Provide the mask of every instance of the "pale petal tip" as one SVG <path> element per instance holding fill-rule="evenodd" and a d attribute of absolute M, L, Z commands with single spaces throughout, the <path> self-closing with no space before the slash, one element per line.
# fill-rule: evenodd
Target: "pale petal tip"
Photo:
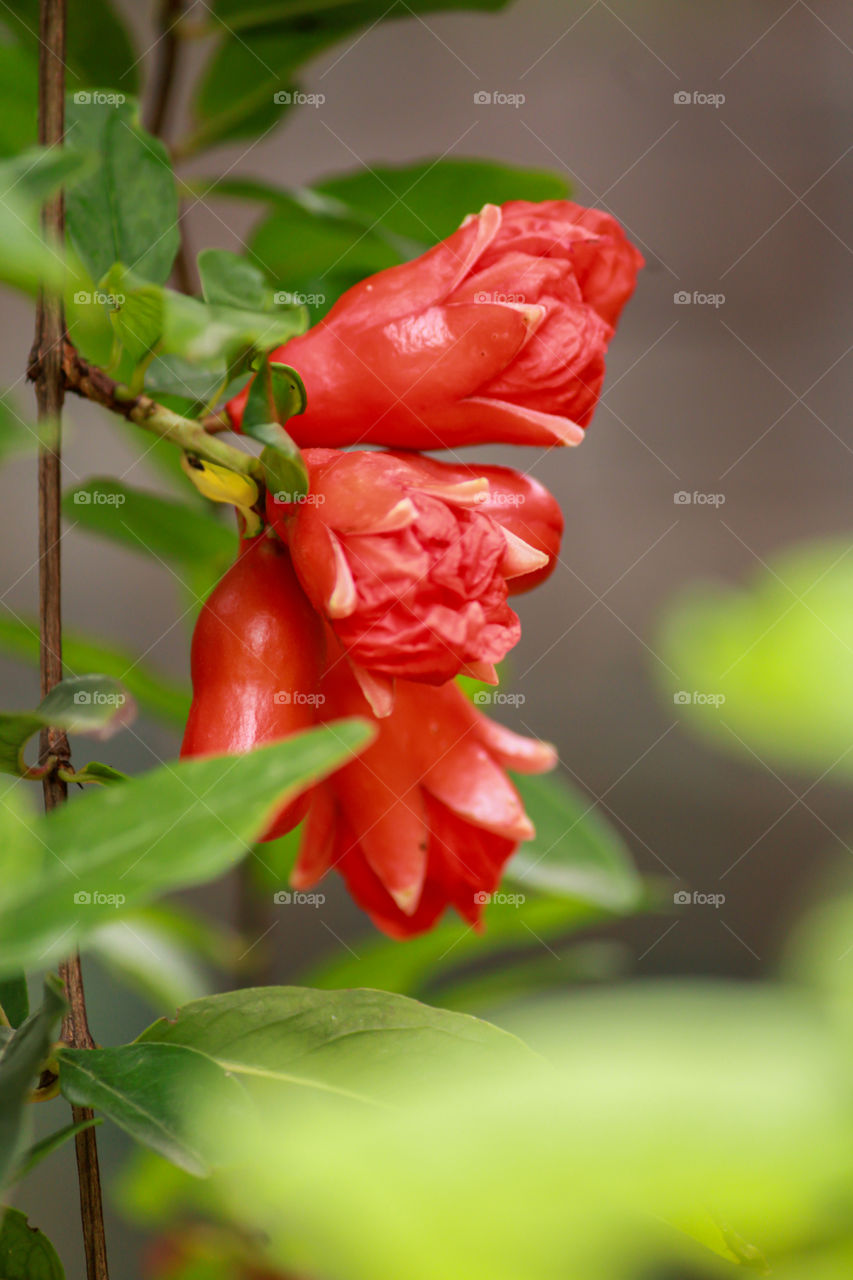
<path fill-rule="evenodd" d="M 407 916 L 413 915 L 417 908 L 421 897 L 421 884 L 417 883 L 403 888 L 388 888 L 388 892 L 400 910 Z"/>
<path fill-rule="evenodd" d="M 501 571 L 504 577 L 508 579 L 525 575 L 546 567 L 550 559 L 548 554 L 535 548 L 520 537 L 504 527 L 502 531 L 506 540 L 506 549 L 501 564 Z"/>

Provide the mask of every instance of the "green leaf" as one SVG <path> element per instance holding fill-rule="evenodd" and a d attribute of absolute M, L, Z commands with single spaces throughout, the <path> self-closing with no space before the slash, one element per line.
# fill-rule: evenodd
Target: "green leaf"
<path fill-rule="evenodd" d="M 0 1186 L 4 1186 L 8 1175 L 16 1163 L 16 1154 L 29 1117 L 25 1110 L 30 1092 L 36 1086 L 38 1073 L 49 1055 L 59 1021 L 65 1008 L 61 985 L 53 975 L 48 975 L 44 982 L 44 996 L 42 1006 L 27 1018 L 7 1042 L 0 1052 Z"/>
<path fill-rule="evenodd" d="M 245 1104 L 252 1095 L 265 1107 L 269 1098 L 292 1098 L 296 1106 L 302 1098 L 331 1095 L 368 1104 L 372 1110 L 389 1105 L 388 1075 L 405 1055 L 418 1063 L 418 1079 L 427 1079 L 432 1061 L 452 1058 L 460 1068 L 488 1072 L 494 1060 L 529 1056 L 523 1044 L 505 1032 L 467 1016 L 432 1009 L 395 995 L 372 991 L 320 992 L 297 988 L 267 987 L 237 991 L 196 1000 L 178 1011 L 176 1018 L 155 1022 L 132 1044 L 105 1051 L 63 1051 L 60 1061 L 61 1090 L 72 1102 L 97 1108 L 141 1142 L 190 1172 L 204 1172 L 215 1162 L 230 1118 L 243 1128 L 251 1116 Z M 217 1090 L 231 1118 L 217 1106 L 217 1129 L 197 1128 L 198 1100 L 208 1087 Z"/>
<path fill-rule="evenodd" d="M 56 428 L 47 423 L 31 424 L 19 416 L 12 404 L 3 394 L 0 398 L 0 463 L 16 457 L 34 453 L 42 445 L 52 446 L 56 438 Z"/>
<path fill-rule="evenodd" d="M 23 972 L 9 974 L 5 977 L 0 978 L 0 1008 L 12 1027 L 17 1027 L 25 1020 L 29 1013 L 29 1001 L 26 977 Z"/>
<path fill-rule="evenodd" d="M 853 715 L 853 558 L 849 539 L 799 544 L 774 557 L 743 590 L 712 585 L 692 587 L 669 608 L 656 649 L 679 675 L 662 688 L 672 713 L 715 745 L 760 767 L 762 762 L 819 773 L 828 780 L 849 783 L 853 767 L 849 730 Z"/>
<path fill-rule="evenodd" d="M 242 755 L 180 760 L 114 787 L 93 788 L 59 811 L 30 822 L 9 811 L 9 799 L 5 797 L 0 810 L 16 840 L 0 843 L 0 882 L 5 886 L 0 906 L 0 972 L 49 963 L 107 921 L 115 921 L 168 891 L 211 881 L 238 862 L 286 799 L 332 771 L 369 740 L 371 729 L 362 721 L 350 720 L 315 729 Z"/>
<path fill-rule="evenodd" d="M 200 511 L 182 502 L 132 488 L 119 481 L 104 477 L 91 480 L 63 494 L 63 512 L 66 517 L 89 532 L 107 538 L 141 554 L 192 570 L 202 563 L 214 578 L 219 577 L 235 558 L 237 546 L 237 533 L 218 522 L 208 511 Z"/>
<path fill-rule="evenodd" d="M 5 1280 L 65 1280 L 65 1274 L 60 1260 L 52 1244 L 41 1231 L 30 1226 L 25 1214 L 16 1209 L 5 1207 L 0 1209 L 0 1272 Z"/>
<path fill-rule="evenodd" d="M 38 62 L 35 55 L 3 40 L 0 44 L 0 156 L 7 156 L 16 154 L 26 147 L 34 146 L 37 140 Z"/>
<path fill-rule="evenodd" d="M 237 366 L 246 365 L 253 356 L 263 354 L 303 332 L 307 325 L 307 314 L 304 307 L 282 308 L 262 312 L 222 306 L 210 306 L 199 300 L 166 289 L 164 293 L 165 319 L 163 343 L 165 352 L 177 354 L 189 362 L 219 369 L 224 363 L 233 373 L 241 371 Z"/>
<path fill-rule="evenodd" d="M 106 86 L 127 94 L 137 92 L 140 60 L 134 50 L 127 30 L 109 0 L 67 0 L 66 37 L 65 59 L 70 91 L 77 92 L 89 88 Z M 16 0 L 4 9 L 4 20 L 10 31 L 26 50 L 37 58 L 39 46 L 39 0 Z"/>
<path fill-rule="evenodd" d="M 36 1166 L 43 1160 L 52 1154 L 78 1133 L 101 1123 L 101 1119 L 96 1118 L 67 1125 L 42 1139 L 27 1150 L 22 1156 L 15 1170 L 14 1180 L 19 1181 L 29 1175 Z"/>
<path fill-rule="evenodd" d="M 203 920 L 189 917 L 179 908 L 158 904 L 100 928 L 90 939 L 89 949 L 116 979 L 134 990 L 158 1012 L 208 994 L 211 989 L 210 966 L 214 964 L 220 969 L 234 962 L 245 946 L 238 947 L 236 936 Z"/>
<path fill-rule="evenodd" d="M 183 728 L 189 711 L 190 695 L 187 689 L 148 667 L 133 656 L 130 652 L 72 630 L 63 630 L 63 656 L 67 671 L 96 670 L 119 681 L 142 710 L 171 727 Z M 28 617 L 0 617 L 0 651 L 36 667 L 39 663 L 38 619 Z"/>
<path fill-rule="evenodd" d="M 385 232 L 409 239 L 426 247 L 450 235 L 470 213 L 477 213 L 485 203 L 499 204 L 516 199 L 535 201 L 567 198 L 570 190 L 565 178 L 550 171 L 515 167 L 492 161 L 473 159 L 443 159 L 404 166 L 363 167 L 357 171 L 324 179 L 315 184 L 315 190 L 333 199 L 370 225 L 379 224 Z"/>
<path fill-rule="evenodd" d="M 337 948 L 332 959 L 318 962 L 304 976 L 304 980 L 319 987 L 375 986 L 422 998 L 435 999 L 437 990 L 456 980 L 467 965 L 511 952 L 530 950 L 535 952 L 547 946 L 552 952 L 557 940 L 608 918 L 607 911 L 579 899 L 520 895 L 511 886 L 494 896 L 495 900 L 485 907 L 485 931 L 480 935 L 465 923 L 449 918 L 428 932 L 400 943 L 376 936 L 359 941 L 357 954 L 344 954 Z"/>
<path fill-rule="evenodd" d="M 183 1046 L 159 1045 L 130 1045 L 119 1049 L 93 1050 L 62 1050 L 59 1056 L 61 1092 L 72 1104 L 97 1109 L 131 1136 L 180 1167 L 198 1175 L 208 1174 L 215 1163 L 219 1129 L 208 1132 L 195 1126 L 193 1122 L 199 1096 L 210 1096 L 217 1115 L 217 1126 L 239 1128 L 246 1124 L 249 1103 L 240 1082 L 205 1055 Z"/>
<path fill-rule="evenodd" d="M 204 301 L 211 305 L 221 305 L 250 310 L 268 310 L 272 305 L 272 296 L 263 273 L 243 256 L 227 250 L 217 249 L 205 249 L 198 254 L 197 263 Z"/>
<path fill-rule="evenodd" d="M 60 291 L 65 283 L 65 268 L 61 254 L 44 242 L 39 226 L 38 207 L 42 200 L 75 173 L 83 174 L 85 167 L 85 158 L 72 151 L 56 151 L 34 148 L 0 163 L 0 280 L 24 292 L 35 293 L 43 286 Z"/>
<path fill-rule="evenodd" d="M 267 488 L 280 502 L 295 502 L 307 494 L 309 485 L 308 471 L 300 450 L 283 426 L 292 416 L 303 412 L 306 404 L 306 392 L 301 378 L 295 370 L 281 363 L 264 360 L 251 385 L 242 420 L 242 432 L 266 445 L 260 455 L 264 468 Z"/>
<path fill-rule="evenodd" d="M 115 263 L 122 263 L 156 285 L 168 278 L 179 244 L 177 191 L 165 145 L 142 130 L 135 100 L 114 104 L 99 102 L 72 102 L 68 104 L 67 133 L 77 149 L 96 153 L 100 161 L 93 175 L 84 177 L 67 195 L 66 214 L 70 239 L 94 280 L 101 280 Z"/>
<path fill-rule="evenodd" d="M 224 37 L 207 66 L 198 87 L 193 105 L 198 126 L 186 149 L 192 152 L 224 140 L 266 132 L 299 103 L 296 72 L 308 61 L 360 28 L 371 28 L 384 19 L 408 18 L 449 8 L 496 10 L 507 0 L 469 0 L 463 7 L 451 0 L 413 0 L 409 3 L 354 2 L 323 4 L 322 13 L 315 13 L 315 4 L 261 3 L 256 6 L 220 0 L 214 15 L 225 29 Z"/>
<path fill-rule="evenodd" d="M 596 811 L 594 803 L 559 776 L 514 776 L 514 781 L 536 830 L 535 839 L 523 843 L 506 868 L 506 878 L 522 886 L 581 900 L 614 911 L 627 911 L 639 906 L 642 894 L 642 883 L 625 845 L 611 825 Z"/>
<path fill-rule="evenodd" d="M 79 784 L 90 783 L 102 785 L 110 785 L 128 780 L 128 775 L 106 764 L 94 761 L 88 763 L 81 769 L 73 769 L 73 778 L 67 779 Z"/>
<path fill-rule="evenodd" d="M 148 284 L 133 277 L 121 263 L 116 263 L 101 280 L 99 290 L 105 294 L 111 323 L 115 334 L 135 366 L 156 348 L 162 336 L 164 325 L 164 305 L 162 288 L 155 284 Z"/>
<path fill-rule="evenodd" d="M 51 727 L 104 738 L 120 728 L 132 717 L 134 710 L 132 701 L 118 682 L 100 674 L 92 674 L 63 680 L 54 687 L 34 711 L 29 712 L 0 714 L 0 771 L 20 775 L 27 773 L 22 751 L 29 739 L 43 728 Z"/>

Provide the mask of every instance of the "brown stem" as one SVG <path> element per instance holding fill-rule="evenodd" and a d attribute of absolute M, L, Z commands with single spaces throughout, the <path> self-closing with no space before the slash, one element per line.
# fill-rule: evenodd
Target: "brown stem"
<path fill-rule="evenodd" d="M 176 28 L 180 21 L 184 6 L 183 0 L 162 0 L 158 22 L 160 37 L 155 47 L 157 54 L 152 78 L 153 82 L 150 106 L 146 122 L 147 131 L 161 138 L 165 132 L 173 99 L 172 95 L 180 43 Z"/>
<path fill-rule="evenodd" d="M 65 325 L 61 298 L 42 291 L 37 304 L 35 347 L 37 374 L 35 387 L 39 421 L 55 427 L 55 444 L 40 449 L 38 468 L 40 663 L 43 696 L 62 678 L 60 503 L 61 465 L 59 430 L 64 394 L 62 355 Z M 40 0 L 39 141 L 46 147 L 61 146 L 64 134 L 65 48 L 65 0 Z M 75 1136 L 81 1211 L 88 1280 L 108 1280 L 108 1274 L 97 1147 L 94 1129 L 88 1128 Z M 79 954 L 75 954 L 59 967 L 70 1009 L 63 1023 L 63 1038 L 76 1047 L 91 1048 Z M 45 203 L 41 217 L 44 236 L 61 251 L 64 232 L 64 207 L 61 191 Z M 41 735 L 41 754 L 66 765 L 70 756 L 65 734 L 50 728 Z M 51 810 L 65 801 L 68 789 L 54 768 L 43 779 L 45 809 Z M 72 1108 L 74 1123 L 93 1118 L 89 1108 Z"/>

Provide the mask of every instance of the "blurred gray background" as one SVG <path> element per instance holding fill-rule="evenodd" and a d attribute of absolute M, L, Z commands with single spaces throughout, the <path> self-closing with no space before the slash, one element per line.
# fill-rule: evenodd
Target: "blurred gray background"
<path fill-rule="evenodd" d="M 849 218 L 852 9 L 839 0 L 664 2 L 522 0 L 501 16 L 443 15 L 384 24 L 314 63 L 303 87 L 326 94 L 323 107 L 292 112 L 288 123 L 251 146 L 226 146 L 186 167 L 186 175 L 225 172 L 297 184 L 365 162 L 405 162 L 438 155 L 482 155 L 565 172 L 579 201 L 613 211 L 646 256 L 647 266 L 611 349 L 604 397 L 584 445 L 576 451 L 482 450 L 479 456 L 528 468 L 555 491 L 567 514 L 562 563 L 547 586 L 519 602 L 525 632 L 514 658 L 515 686 L 527 700 L 502 718 L 556 742 L 566 771 L 620 828 L 642 867 L 716 893 L 725 868 L 726 906 L 638 920 L 623 929 L 638 972 L 754 974 L 767 964 L 819 865 L 842 849 L 831 833 L 850 834 L 850 798 L 828 780 L 797 802 L 813 778 L 785 776 L 717 754 L 689 734 L 669 693 L 682 686 L 656 655 L 656 627 L 665 603 L 696 577 L 743 581 L 775 550 L 801 538 L 850 530 L 853 457 L 843 389 L 849 380 L 850 280 Z M 178 585 L 167 569 L 71 530 L 64 539 L 66 623 L 118 639 L 174 675 L 188 675 L 188 632 L 177 618 Z M 20 613 L 35 611 L 35 464 L 22 461 L 3 471 L 4 601 Z M 140 487 L 157 484 L 126 443 L 125 428 L 74 399 L 67 409 L 66 482 L 111 472 Z M 276 934 L 281 976 L 295 974 L 305 956 L 337 947 L 327 925 L 355 947 L 370 928 L 334 883 L 325 913 L 307 912 Z M 185 221 L 194 252 L 208 245 L 239 249 L 256 213 L 234 202 L 192 202 Z M 31 306 L 6 296 L 0 334 L 0 385 L 19 383 L 33 332 Z M 136 773 L 177 752 L 178 741 L 144 720 L 109 745 L 113 763 Z M 92 1022 L 116 1038 L 137 1033 L 145 1014 L 123 996 L 119 1009 L 92 972 Z M 17 664 L 3 663 L 4 706 L 27 706 L 37 694 L 37 677 Z M 142 51 L 155 39 L 142 7 L 123 0 Z M 678 490 L 724 493 L 724 506 L 678 506 Z M 482 89 L 526 95 L 522 107 L 474 104 Z M 673 302 L 680 290 L 725 295 L 719 307 Z M 116 1276 L 136 1274 L 129 1242 L 113 1258 Z M 725 94 L 721 105 L 675 102 L 675 93 Z M 229 888 L 201 895 L 223 913 L 231 909 Z M 104 1141 L 107 1176 L 114 1167 L 114 1142 Z"/>

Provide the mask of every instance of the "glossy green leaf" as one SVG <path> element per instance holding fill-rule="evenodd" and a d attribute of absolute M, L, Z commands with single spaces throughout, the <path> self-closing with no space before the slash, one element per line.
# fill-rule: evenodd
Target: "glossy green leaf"
<path fill-rule="evenodd" d="M 128 651 L 74 631 L 63 629 L 63 658 L 68 672 L 95 670 L 120 681 L 140 709 L 171 727 L 183 728 L 188 714 L 190 702 L 189 690 L 151 669 Z M 0 616 L 0 652 L 37 667 L 39 662 L 38 619 L 28 617 Z"/>
<path fill-rule="evenodd" d="M 66 37 L 67 88 L 72 95 L 87 89 L 107 87 L 119 91 L 124 95 L 136 93 L 139 80 L 139 59 L 134 49 L 127 29 L 109 0 L 67 0 Z M 13 35 L 33 57 L 37 57 L 39 48 L 39 0 L 14 0 L 4 9 L 4 21 Z"/>
<path fill-rule="evenodd" d="M 218 521 L 210 514 L 178 501 L 133 488 L 111 478 L 97 478 L 66 492 L 63 498 L 63 511 L 67 519 L 90 532 L 117 542 L 130 549 L 170 564 L 177 564 L 191 568 L 200 562 L 208 563 L 214 575 L 220 576 L 235 558 L 237 543 L 236 533 Z"/>
<path fill-rule="evenodd" d="M 535 839 L 523 843 L 506 868 L 506 879 L 523 887 L 573 898 L 614 911 L 627 911 L 639 905 L 642 893 L 642 883 L 624 843 L 609 822 L 596 811 L 595 804 L 561 778 L 553 775 L 513 777 L 536 831 Z"/>
<path fill-rule="evenodd" d="M 0 842 L 0 882 L 5 885 L 0 907 L 0 973 L 49 963 L 107 921 L 113 922 L 171 890 L 209 882 L 238 862 L 287 798 L 334 769 L 369 740 L 370 728 L 359 720 L 349 720 L 309 731 L 243 755 L 180 760 L 114 787 L 90 788 L 67 806 L 38 820 L 10 812 L 8 796 L 0 805 L 0 812 L 14 840 Z"/>
<path fill-rule="evenodd" d="M 132 1044 L 109 1050 L 62 1052 L 60 1074 L 62 1091 L 72 1102 L 97 1108 L 141 1142 L 187 1170 L 201 1173 L 217 1162 L 228 1120 L 243 1128 L 249 1119 L 248 1100 L 253 1096 L 265 1107 L 269 1098 L 292 1098 L 295 1107 L 305 1098 L 329 1095 L 368 1105 L 372 1111 L 392 1103 L 387 1078 L 403 1056 L 418 1062 L 417 1079 L 426 1079 L 435 1060 L 446 1062 L 449 1055 L 460 1069 L 489 1073 L 495 1060 L 530 1057 L 521 1042 L 497 1028 L 467 1016 L 434 1009 L 379 991 L 318 992 L 300 988 L 264 987 L 211 996 L 188 1004 L 173 1018 L 154 1023 Z M 199 1099 L 208 1088 L 217 1092 L 217 1128 L 195 1126 Z"/>
<path fill-rule="evenodd" d="M 848 539 L 796 545 L 773 558 L 744 589 L 717 586 L 694 586 L 669 608 L 656 649 L 679 676 L 662 687 L 671 713 L 719 747 L 755 764 L 796 768 L 849 784 L 853 763 L 850 747 L 850 726 L 853 716 L 853 559 Z"/>
<path fill-rule="evenodd" d="M 50 974 L 44 981 L 44 996 L 42 1005 L 27 1018 L 0 1050 L 0 1187 L 4 1184 L 17 1162 L 17 1154 L 22 1137 L 29 1126 L 30 1115 L 25 1110 L 30 1092 L 36 1086 L 38 1074 L 50 1051 L 65 1004 L 60 981 Z"/>
<path fill-rule="evenodd" d="M 0 713 L 0 771 L 15 774 L 24 774 L 27 769 L 22 754 L 29 739 L 43 728 L 53 727 L 98 737 L 108 737 L 132 718 L 135 708 L 127 693 L 117 681 L 99 673 L 66 679 L 57 684 L 33 711 L 20 713 Z"/>
<path fill-rule="evenodd" d="M 65 1280 L 65 1273 L 58 1255 L 52 1244 L 42 1231 L 30 1226 L 24 1213 L 14 1208 L 2 1207 L 0 1213 L 0 1271 L 4 1280 Z"/>
<path fill-rule="evenodd" d="M 67 131 L 77 150 L 94 152 L 100 159 L 96 170 L 73 186 L 66 201 L 66 217 L 70 239 L 94 280 L 101 280 L 115 263 L 121 263 L 157 285 L 167 280 L 179 244 L 177 191 L 165 145 L 142 130 L 135 100 L 115 104 L 108 102 L 69 102 L 68 106 Z"/>

